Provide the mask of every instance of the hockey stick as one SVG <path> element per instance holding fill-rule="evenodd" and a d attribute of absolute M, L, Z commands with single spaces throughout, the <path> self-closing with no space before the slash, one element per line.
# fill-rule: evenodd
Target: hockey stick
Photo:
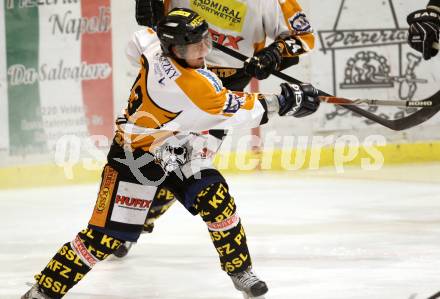
<path fill-rule="evenodd" d="M 437 292 L 437 293 L 433 295 L 426 299 L 436 299 L 440 297 L 440 292 Z"/>
<path fill-rule="evenodd" d="M 392 130 L 399 131 L 414 127 L 426 121 L 435 115 L 440 109 L 440 90 L 437 93 L 422 101 L 432 101 L 432 107 L 425 107 L 412 114 L 402 118 L 393 120 L 386 119 L 356 106 L 352 105 L 340 105 L 344 108 L 382 125 Z M 213 46 L 217 49 L 235 58 L 244 62 L 248 59 L 248 57 L 231 49 L 217 43 L 213 43 Z M 272 74 L 279 78 L 291 83 L 299 84 L 303 82 L 291 77 L 279 71 L 274 71 Z M 320 90 L 318 90 L 320 96 L 332 97 L 331 95 Z"/>
<path fill-rule="evenodd" d="M 352 100 L 340 97 L 320 96 L 320 100 L 327 103 L 341 105 L 362 105 L 364 104 L 370 106 L 379 106 L 402 107 L 409 107 L 418 108 L 433 107 L 434 103 L 430 100 L 412 101 L 390 100 L 365 99 L 360 99 Z"/>

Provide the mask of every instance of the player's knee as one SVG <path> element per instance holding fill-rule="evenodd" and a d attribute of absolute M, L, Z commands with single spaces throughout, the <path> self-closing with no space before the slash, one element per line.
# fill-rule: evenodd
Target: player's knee
<path fill-rule="evenodd" d="M 196 202 L 196 208 L 203 219 L 207 224 L 209 229 L 213 231 L 224 231 L 236 226 L 240 220 L 236 213 L 236 208 L 234 199 L 230 194 L 227 185 L 223 183 L 216 183 L 211 185 L 198 194 Z"/>

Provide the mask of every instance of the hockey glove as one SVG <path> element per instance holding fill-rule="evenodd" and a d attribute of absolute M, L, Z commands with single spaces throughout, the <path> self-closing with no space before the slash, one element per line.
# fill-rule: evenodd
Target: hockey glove
<path fill-rule="evenodd" d="M 410 26 L 409 29 L 408 42 L 411 47 L 416 50 L 422 53 L 425 60 L 427 60 L 435 56 L 438 52 L 438 50 L 433 48 L 433 43 L 439 43 L 440 21 L 440 13 L 432 9 L 428 8 L 423 10 L 416 11 L 412 13 L 407 17 L 407 21 Z"/>
<path fill-rule="evenodd" d="M 259 80 L 265 79 L 271 75 L 274 70 L 279 70 L 282 60 L 282 55 L 280 49 L 275 42 L 256 54 L 252 57 L 247 60 L 244 64 L 244 72 L 248 75 L 256 78 Z"/>
<path fill-rule="evenodd" d="M 164 5 L 162 0 L 136 0 L 136 20 L 139 25 L 143 26 L 147 26 L 153 28 L 155 28 L 158 22 L 164 15 Z"/>
<path fill-rule="evenodd" d="M 319 108 L 320 102 L 318 95 L 318 90 L 310 84 L 306 84 L 304 83 L 299 85 L 295 84 L 281 83 L 281 93 L 278 97 L 279 104 L 280 108 L 279 113 L 280 116 L 293 116 L 298 118 L 303 117 L 309 115 L 313 113 Z"/>

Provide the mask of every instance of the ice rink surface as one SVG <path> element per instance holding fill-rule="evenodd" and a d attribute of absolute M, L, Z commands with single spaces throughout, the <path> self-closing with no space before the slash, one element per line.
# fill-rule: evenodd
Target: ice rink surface
<path fill-rule="evenodd" d="M 392 168 L 388 173 L 383 171 L 372 173 L 356 172 L 346 175 L 270 174 L 239 175 L 228 176 L 231 192 L 234 196 L 247 233 L 248 242 L 257 274 L 268 283 L 270 290 L 266 298 L 275 299 L 349 299 L 425 299 L 440 290 L 440 166 Z M 177 203 L 157 222 L 153 234 L 143 235 L 128 257 L 122 260 L 107 260 L 96 266 L 65 298 L 94 299 L 141 299 L 214 299 L 243 298 L 234 289 L 230 280 L 220 269 L 216 252 L 211 242 L 205 225 L 199 217 L 193 217 Z M 2 224 L 0 254 L 0 298 L 18 298 L 27 290 L 26 282 L 32 282 L 32 276 L 41 270 L 62 244 L 73 239 L 77 231 L 85 227 L 96 198 L 98 183 L 93 185 L 21 190 L 0 191 L 0 218 Z"/>

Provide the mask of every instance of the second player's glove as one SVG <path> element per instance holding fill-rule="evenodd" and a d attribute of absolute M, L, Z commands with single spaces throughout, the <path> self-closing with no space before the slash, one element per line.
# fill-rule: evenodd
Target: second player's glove
<path fill-rule="evenodd" d="M 279 107 L 280 105 L 279 114 L 281 116 L 293 116 L 298 118 L 306 116 L 316 112 L 319 107 L 320 103 L 318 94 L 318 90 L 310 84 L 303 83 L 298 85 L 299 84 L 295 84 L 281 83 L 281 92 L 278 97 Z"/>
<path fill-rule="evenodd" d="M 416 11 L 407 16 L 407 21 L 410 26 L 409 29 L 408 42 L 411 47 L 416 50 L 422 53 L 425 60 L 427 60 L 434 56 L 438 53 L 437 49 L 433 48 L 434 43 L 439 43 L 440 21 L 440 13 L 433 9 L 428 8 L 423 10 Z"/>
<path fill-rule="evenodd" d="M 157 25 L 158 21 L 164 16 L 164 5 L 162 0 L 136 0 L 136 20 L 139 25 L 143 26 L 147 26 L 153 28 Z"/>
<path fill-rule="evenodd" d="M 248 75 L 256 78 L 259 80 L 265 79 L 271 75 L 274 70 L 279 70 L 282 60 L 282 55 L 278 46 L 274 43 L 265 48 L 257 53 L 252 57 L 247 60 L 244 64 L 244 72 Z"/>

